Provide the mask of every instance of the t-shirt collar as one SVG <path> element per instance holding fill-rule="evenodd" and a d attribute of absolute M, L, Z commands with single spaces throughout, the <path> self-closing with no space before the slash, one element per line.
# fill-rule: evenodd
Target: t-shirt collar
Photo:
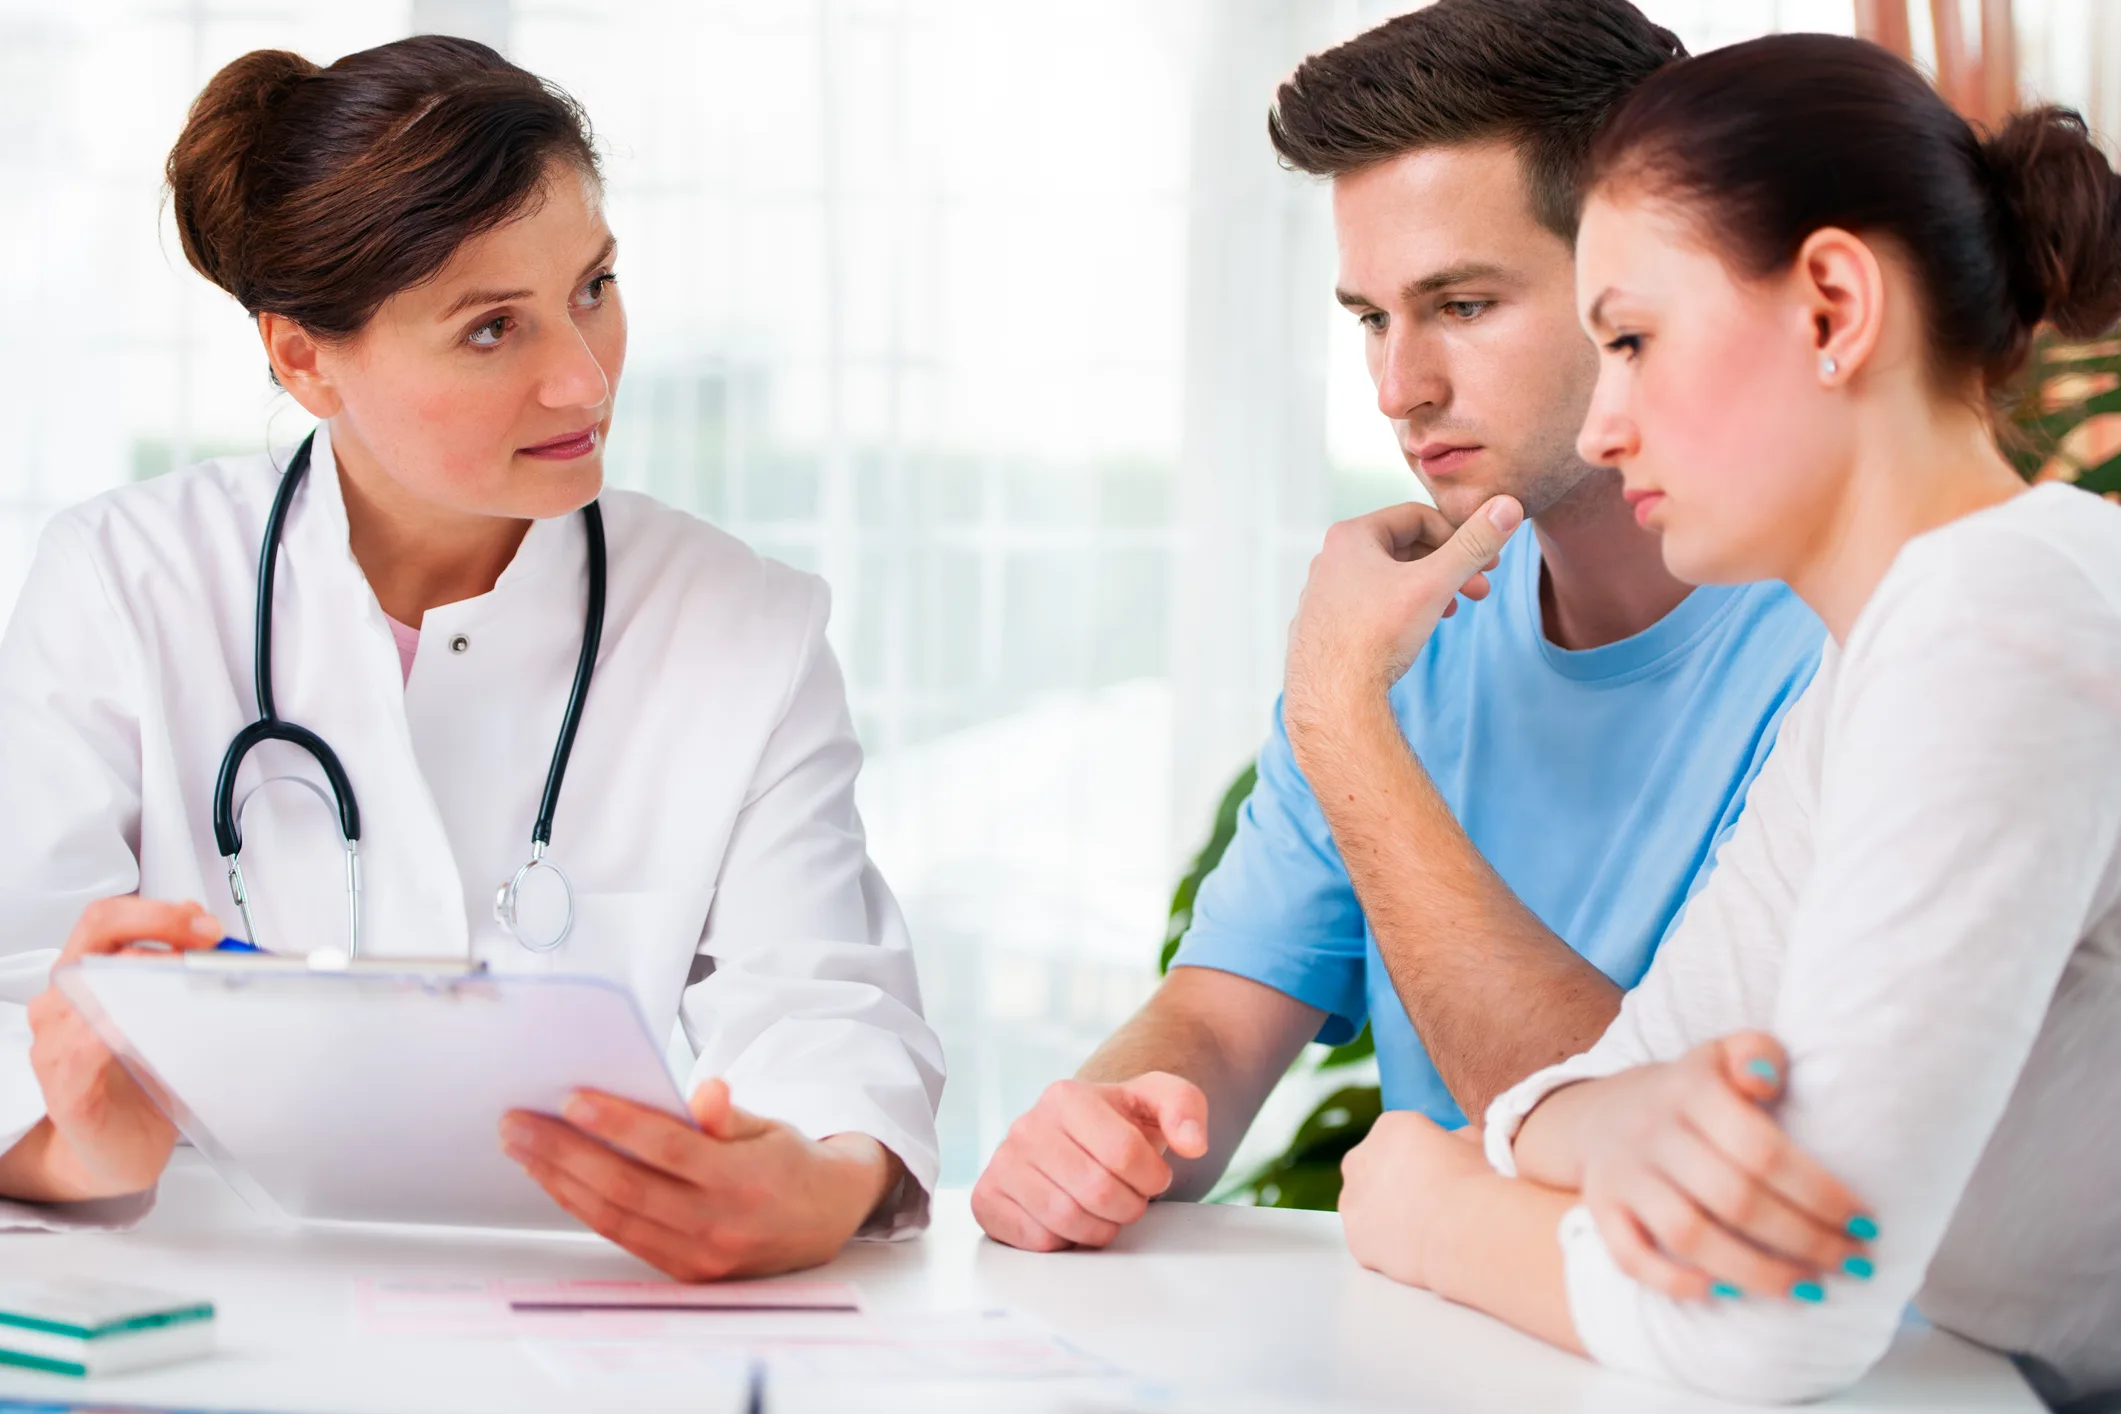
<path fill-rule="evenodd" d="M 1543 558 L 1535 531 L 1528 525 L 1506 546 L 1502 572 L 1513 576 L 1519 612 L 1526 616 L 1527 631 L 1554 671 L 1576 681 L 1612 682 L 1654 671 L 1660 664 L 1682 653 L 1697 637 L 1712 628 L 1742 593 L 1743 586 L 1698 586 L 1654 624 L 1630 637 L 1591 649 L 1567 650 L 1553 643 L 1545 631 L 1539 590 Z M 1514 551 L 1515 564 L 1508 563 Z"/>

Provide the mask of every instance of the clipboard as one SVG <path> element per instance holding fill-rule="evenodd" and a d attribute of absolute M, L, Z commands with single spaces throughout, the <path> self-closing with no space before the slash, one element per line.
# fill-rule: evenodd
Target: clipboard
<path fill-rule="evenodd" d="M 555 1114 L 571 1090 L 596 1089 L 691 1120 L 631 992 L 603 978 L 554 974 L 499 975 L 458 962 L 365 961 L 320 970 L 301 957 L 195 953 L 89 957 L 54 973 L 55 984 L 194 1145 L 253 1208 L 275 1221 L 422 1224 L 581 1232 L 582 1228 L 500 1150 L 499 1122 L 511 1108 Z"/>

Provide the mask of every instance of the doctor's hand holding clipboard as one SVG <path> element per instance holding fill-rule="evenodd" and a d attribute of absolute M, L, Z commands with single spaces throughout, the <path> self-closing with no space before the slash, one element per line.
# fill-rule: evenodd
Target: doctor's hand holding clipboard
<path fill-rule="evenodd" d="M 122 1225 L 146 1210 L 177 1131 L 48 981 L 56 964 L 145 942 L 181 950 L 213 946 L 225 925 L 266 953 L 361 960 L 455 959 L 495 977 L 590 977 L 629 994 L 650 1034 L 692 1053 L 682 1084 L 693 1122 L 606 1095 L 577 1094 L 554 1115 L 509 1114 L 491 1137 L 561 1208 L 669 1273 L 689 1280 L 787 1270 L 826 1260 L 851 1236 L 908 1236 L 923 1227 L 938 1164 L 934 1117 L 944 1075 L 896 903 L 869 859 L 852 795 L 861 759 L 826 630 L 826 589 L 692 517 L 602 483 L 627 337 L 593 141 L 573 100 L 478 43 L 423 35 L 317 66 L 287 52 L 256 51 L 223 68 L 197 100 L 170 159 L 171 204 L 187 258 L 254 318 L 274 380 L 317 426 L 269 455 L 211 462 L 107 494 L 54 518 L 0 649 L 0 1084 L 0 1226 Z M 228 1059 L 259 1074 L 295 1074 L 315 1056 L 256 1054 Z M 332 1055 L 333 1079 L 359 1078 L 360 1055 Z"/>
<path fill-rule="evenodd" d="M 126 1196 L 153 1188 L 167 1164 L 178 1138 L 177 1128 L 57 990 L 47 988 L 28 1003 L 27 1020 L 33 1037 L 28 1056 L 46 1106 L 46 1117 L 0 1158 L 0 1192 L 50 1202 L 79 1202 Z M 200 906 L 111 897 L 92 904 L 84 911 L 55 963 L 62 967 L 89 956 L 114 954 L 147 940 L 174 949 L 212 949 L 224 937 L 220 923 Z"/>

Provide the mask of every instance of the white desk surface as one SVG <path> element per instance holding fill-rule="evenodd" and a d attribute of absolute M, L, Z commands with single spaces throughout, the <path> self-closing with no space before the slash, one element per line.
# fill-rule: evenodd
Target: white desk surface
<path fill-rule="evenodd" d="M 919 1242 L 858 1245 L 815 1275 L 857 1282 L 869 1309 L 884 1312 L 1009 1307 L 1042 1320 L 1128 1377 L 938 1387 L 873 1382 L 857 1390 L 775 1385 L 766 1406 L 775 1414 L 804 1409 L 1063 1409 L 1072 1411 L 1409 1410 L 1640 1412 L 1727 1410 L 1734 1407 L 1614 1375 L 1513 1332 L 1498 1322 L 1360 1269 L 1346 1254 L 1335 1214 L 1160 1204 L 1110 1251 L 1028 1255 L 982 1239 L 961 1191 L 939 1194 L 933 1229 Z M 195 1155 L 181 1150 L 155 1213 L 131 1234 L 0 1234 L 0 1271 L 11 1277 L 76 1275 L 137 1282 L 208 1297 L 217 1303 L 220 1351 L 210 1359 L 87 1382 L 0 1367 L 0 1396 L 264 1411 L 493 1411 L 698 1409 L 697 1399 L 632 1392 L 602 1394 L 558 1384 L 513 1340 L 380 1337 L 355 1329 L 353 1290 L 358 1277 L 644 1279 L 655 1273 L 617 1249 L 590 1238 L 272 1228 L 261 1224 Z M 1849 1410 L 2038 1411 L 2040 1406 L 2007 1361 L 1940 1332 L 1911 1324 L 1873 1375 L 1829 1407 Z"/>

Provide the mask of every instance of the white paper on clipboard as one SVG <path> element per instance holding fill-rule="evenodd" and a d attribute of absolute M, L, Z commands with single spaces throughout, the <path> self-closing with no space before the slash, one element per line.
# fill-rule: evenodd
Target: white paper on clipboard
<path fill-rule="evenodd" d="M 511 1108 L 554 1113 L 574 1089 L 596 1089 L 682 1116 L 687 1112 L 631 993 L 607 979 L 550 974 L 505 975 L 363 963 L 345 971 L 315 972 L 273 961 L 198 968 L 175 957 L 90 957 L 53 975 L 55 983 L 228 1181 L 259 1211 L 284 1220 L 407 1223 L 568 1230 L 580 1227 L 500 1149 L 499 1121 Z"/>

